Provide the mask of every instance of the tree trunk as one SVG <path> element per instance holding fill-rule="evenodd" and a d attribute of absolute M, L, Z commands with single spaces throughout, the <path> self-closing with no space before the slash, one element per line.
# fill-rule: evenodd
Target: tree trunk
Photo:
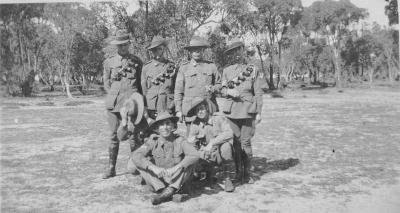
<path fill-rule="evenodd" d="M 63 79 L 65 87 L 65 88 L 68 98 L 73 98 L 73 97 L 70 91 L 69 79 L 68 79 L 67 75 L 64 75 L 64 79 Z"/>
<path fill-rule="evenodd" d="M 335 83 L 336 87 L 341 88 L 342 86 L 341 77 L 341 73 L 340 60 L 339 51 L 334 47 L 333 49 L 334 55 L 335 71 L 334 69 Z"/>
<path fill-rule="evenodd" d="M 262 58 L 262 55 L 261 50 L 259 46 L 260 45 L 255 46 L 257 47 L 257 52 L 259 56 L 261 65 L 262 73 L 263 71 L 264 76 L 267 76 L 265 72 L 264 62 Z M 265 78 L 268 85 L 270 88 L 270 81 L 266 78 Z"/>

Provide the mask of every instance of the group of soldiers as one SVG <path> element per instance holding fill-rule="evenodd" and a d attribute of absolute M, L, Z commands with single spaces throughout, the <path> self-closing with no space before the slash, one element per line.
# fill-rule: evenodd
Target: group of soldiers
<path fill-rule="evenodd" d="M 109 149 L 109 165 L 103 177 L 107 179 L 116 176 L 116 165 L 120 141 L 129 140 L 131 156 L 128 162 L 130 173 L 140 175 L 143 183 L 150 187 L 155 194 L 151 199 L 152 204 L 156 205 L 169 200 L 189 181 L 200 179 L 212 183 L 217 183 L 216 169 L 221 172 L 223 188 L 227 192 L 234 192 L 234 183 L 254 183 L 251 173 L 253 169 L 251 139 L 254 135 L 256 123 L 261 121 L 263 74 L 246 62 L 246 52 L 244 43 L 239 40 L 233 40 L 223 54 L 233 56 L 235 63 L 225 67 L 221 76 L 214 63 L 203 59 L 205 49 L 209 47 L 209 43 L 201 37 L 193 37 L 188 46 L 184 47 L 190 54 L 190 59 L 179 66 L 165 57 L 168 43 L 164 38 L 155 37 L 147 49 L 153 54 L 153 59 L 144 64 L 138 57 L 129 53 L 129 34 L 124 30 L 118 30 L 111 44 L 117 46 L 118 53 L 104 61 L 104 85 L 108 94 L 106 100 L 107 118 L 111 131 Z M 179 121 L 186 125 L 186 135 L 180 135 L 176 133 Z M 221 97 L 222 104 L 217 103 L 216 96 Z"/>

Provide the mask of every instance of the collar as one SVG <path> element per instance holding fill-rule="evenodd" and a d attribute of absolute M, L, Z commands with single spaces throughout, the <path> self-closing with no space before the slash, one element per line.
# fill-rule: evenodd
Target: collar
<path fill-rule="evenodd" d="M 191 59 L 190 64 L 192 64 L 195 68 L 200 62 L 201 61 L 198 62 L 193 59 Z"/>
<path fill-rule="evenodd" d="M 158 137 L 158 138 L 157 142 L 159 146 L 163 147 L 166 143 L 171 143 L 171 144 L 175 141 L 169 141 L 162 137 Z"/>

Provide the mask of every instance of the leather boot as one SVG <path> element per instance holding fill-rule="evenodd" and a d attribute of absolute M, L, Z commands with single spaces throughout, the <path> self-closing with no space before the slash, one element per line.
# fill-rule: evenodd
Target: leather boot
<path fill-rule="evenodd" d="M 225 180 L 224 181 L 224 191 L 227 192 L 233 192 L 235 189 L 234 184 L 233 186 L 231 175 L 231 171 L 233 171 L 233 167 L 232 163 L 225 163 L 223 166 L 223 171 Z"/>
<path fill-rule="evenodd" d="M 171 200 L 174 193 L 175 193 L 175 189 L 171 187 L 167 187 L 160 193 L 162 194 L 155 195 L 152 197 L 151 198 L 151 202 L 153 205 L 157 205 L 167 201 Z"/>
<path fill-rule="evenodd" d="M 234 182 L 243 183 L 244 173 L 243 165 L 242 152 L 240 145 L 238 146 L 234 146 L 234 156 L 235 169 L 236 173 L 235 175 Z"/>
<path fill-rule="evenodd" d="M 119 148 L 119 144 L 117 143 L 111 143 L 109 147 L 109 167 L 103 176 L 103 179 L 107 179 L 116 176 L 116 168 L 115 170 L 116 164 Z"/>
<path fill-rule="evenodd" d="M 244 171 L 244 182 L 251 184 L 255 183 L 251 173 L 254 169 L 254 168 L 252 164 L 252 156 L 244 152 L 243 151 L 243 155 Z"/>
<path fill-rule="evenodd" d="M 134 137 L 130 137 L 129 140 L 129 142 L 131 154 L 130 158 L 128 159 L 127 168 L 127 173 L 129 173 L 133 175 L 139 175 L 139 172 L 134 164 L 132 159 L 131 158 L 133 152 L 139 147 L 136 143 L 136 141 Z"/>

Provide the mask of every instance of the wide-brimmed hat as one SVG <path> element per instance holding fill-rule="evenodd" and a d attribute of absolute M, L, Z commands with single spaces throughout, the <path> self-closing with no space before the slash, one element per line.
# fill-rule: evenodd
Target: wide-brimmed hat
<path fill-rule="evenodd" d="M 149 126 L 150 129 L 155 129 L 160 123 L 162 121 L 169 119 L 174 123 L 177 123 L 179 119 L 179 118 L 171 114 L 167 111 L 162 112 L 158 113 L 158 114 L 155 121 L 152 122 Z"/>
<path fill-rule="evenodd" d="M 242 46 L 246 46 L 245 45 L 242 41 L 238 39 L 235 39 L 231 41 L 227 48 L 224 52 L 225 54 L 232 50 Z"/>
<path fill-rule="evenodd" d="M 139 124 L 143 117 L 144 113 L 144 100 L 143 96 L 139 93 L 135 92 L 126 99 L 123 104 L 120 110 L 120 113 L 122 121 L 121 123 L 124 124 L 123 122 L 130 121 L 135 125 Z"/>
<path fill-rule="evenodd" d="M 156 36 L 154 37 L 153 38 L 150 44 L 147 48 L 149 50 L 150 50 L 161 45 L 166 45 L 164 46 L 168 45 L 168 41 L 161 37 Z"/>
<path fill-rule="evenodd" d="M 123 29 L 117 31 L 113 41 L 110 42 L 110 44 L 115 45 L 119 45 L 123 44 L 128 43 L 130 42 L 129 37 L 129 32 L 128 34 L 127 30 Z"/>
<path fill-rule="evenodd" d="M 187 117 L 191 117 L 196 116 L 195 112 L 197 107 L 201 104 L 205 103 L 207 106 L 209 114 L 211 115 L 215 112 L 217 111 L 216 105 L 212 103 L 212 101 L 206 98 L 196 97 L 192 102 L 191 106 L 188 111 L 187 116 Z"/>
<path fill-rule="evenodd" d="M 209 42 L 206 40 L 200 37 L 196 36 L 194 36 L 190 41 L 189 45 L 184 47 L 185 49 L 189 49 L 197 47 L 202 47 L 206 48 L 210 46 Z"/>

